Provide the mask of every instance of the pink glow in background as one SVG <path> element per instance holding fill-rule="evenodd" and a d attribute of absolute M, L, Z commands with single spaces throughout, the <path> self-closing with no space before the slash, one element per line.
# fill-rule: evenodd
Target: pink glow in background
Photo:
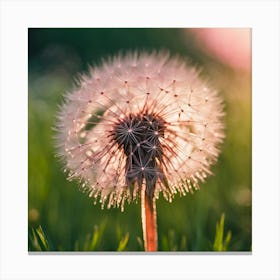
<path fill-rule="evenodd" d="M 195 36 L 198 44 L 202 44 L 204 50 L 206 45 L 206 47 L 209 54 L 214 56 L 222 62 L 226 64 L 235 69 L 251 70 L 251 28 L 199 28 L 197 29 L 192 29 L 192 32 Z"/>

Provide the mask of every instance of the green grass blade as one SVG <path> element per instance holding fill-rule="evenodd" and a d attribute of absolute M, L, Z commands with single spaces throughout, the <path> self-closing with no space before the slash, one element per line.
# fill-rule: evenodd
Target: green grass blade
<path fill-rule="evenodd" d="M 29 235 L 29 250 L 34 251 L 48 251 L 50 250 L 48 241 L 44 232 L 41 226 L 39 226 L 35 229 L 33 228 L 32 227 L 31 232 Z"/>
<path fill-rule="evenodd" d="M 222 213 L 220 221 L 216 223 L 216 232 L 214 241 L 213 246 L 213 250 L 216 251 L 226 251 L 228 250 L 228 246 L 230 242 L 231 238 L 231 233 L 230 231 L 228 232 L 224 241 L 224 231 L 225 215 L 226 214 Z"/>
<path fill-rule="evenodd" d="M 123 237 L 120 241 L 118 246 L 117 251 L 124 251 L 126 248 L 129 238 L 129 233 L 126 233 L 125 237 Z"/>

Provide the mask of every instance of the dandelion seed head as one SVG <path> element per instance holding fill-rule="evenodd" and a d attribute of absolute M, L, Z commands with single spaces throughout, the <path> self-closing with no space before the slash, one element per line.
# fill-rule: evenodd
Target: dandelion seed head
<path fill-rule="evenodd" d="M 204 181 L 207 176 L 211 174 L 210 167 L 216 161 L 220 151 L 219 147 L 224 138 L 223 111 L 222 102 L 216 91 L 200 78 L 197 70 L 181 59 L 171 57 L 166 53 L 135 53 L 115 57 L 103 62 L 101 66 L 92 68 L 88 76 L 82 76 L 79 86 L 74 90 L 66 95 L 66 101 L 62 106 L 58 115 L 57 130 L 57 144 L 59 152 L 65 162 L 66 169 L 69 173 L 68 179 L 80 179 L 91 196 L 101 201 L 102 205 L 123 207 L 125 201 L 129 202 L 138 197 L 144 183 L 148 194 L 157 198 L 160 192 L 170 202 L 176 193 L 185 194 L 199 188 L 199 182 Z"/>

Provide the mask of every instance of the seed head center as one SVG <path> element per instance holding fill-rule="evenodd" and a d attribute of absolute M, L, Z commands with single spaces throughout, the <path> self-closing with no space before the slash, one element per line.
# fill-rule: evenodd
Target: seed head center
<path fill-rule="evenodd" d="M 135 183 L 142 184 L 145 179 L 147 188 L 151 188 L 148 192 L 153 190 L 161 169 L 162 157 L 162 148 L 160 138 L 164 138 L 165 121 L 160 117 L 155 114 L 147 113 L 135 114 L 131 114 L 119 120 L 115 125 L 112 136 L 119 149 L 122 149 L 126 157 L 126 181 L 128 185 L 132 185 Z"/>

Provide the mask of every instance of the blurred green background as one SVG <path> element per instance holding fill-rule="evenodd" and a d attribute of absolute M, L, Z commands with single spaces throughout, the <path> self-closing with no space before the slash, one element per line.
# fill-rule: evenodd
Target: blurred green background
<path fill-rule="evenodd" d="M 28 120 L 29 124 L 28 135 L 28 216 L 29 234 L 28 245 L 29 251 L 45 250 L 58 251 L 143 251 L 140 203 L 127 205 L 123 213 L 119 209 L 101 210 L 100 204 L 94 205 L 92 200 L 79 190 L 75 182 L 68 182 L 56 157 L 53 139 L 56 113 L 66 91 L 71 91 L 74 80 L 80 72 L 87 71 L 89 65 L 100 62 L 101 58 L 127 50 L 151 50 L 166 49 L 171 53 L 189 57 L 192 63 L 203 68 L 202 75 L 208 77 L 214 86 L 218 88 L 225 101 L 226 121 L 226 137 L 218 163 L 212 169 L 215 175 L 207 179 L 206 183 L 201 184 L 201 189 L 184 197 L 177 196 L 171 204 L 161 198 L 157 200 L 159 247 L 159 251 L 251 251 L 251 105 L 251 72 L 231 69 L 207 53 L 188 29 L 89 29 L 31 28 L 28 32 L 28 76 L 29 84 L 28 107 Z"/>

